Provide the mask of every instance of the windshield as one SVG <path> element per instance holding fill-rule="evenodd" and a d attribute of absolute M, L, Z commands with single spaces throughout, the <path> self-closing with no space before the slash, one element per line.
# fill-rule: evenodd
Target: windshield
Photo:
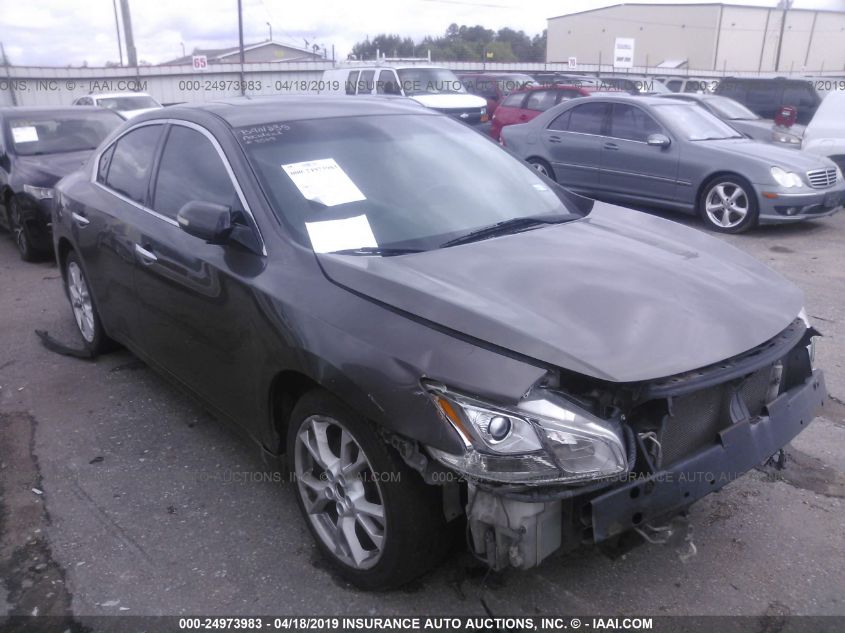
<path fill-rule="evenodd" d="M 43 114 L 10 119 L 8 123 L 9 136 L 16 154 L 22 156 L 48 154 L 95 149 L 110 132 L 123 122 L 118 115 L 107 112 L 84 112 L 55 115 Z"/>
<path fill-rule="evenodd" d="M 466 93 L 466 89 L 459 79 L 451 70 L 440 68 L 406 68 L 397 71 L 401 86 L 406 96 L 426 94 L 461 93 Z"/>
<path fill-rule="evenodd" d="M 731 120 L 758 120 L 760 117 L 740 103 L 732 99 L 725 97 L 715 96 L 705 99 L 706 103 L 722 117 Z"/>
<path fill-rule="evenodd" d="M 99 106 L 118 111 L 129 111 L 148 108 L 155 108 L 162 107 L 151 97 L 143 95 L 137 96 L 129 96 L 98 98 L 96 101 Z"/>
<path fill-rule="evenodd" d="M 398 249 L 431 250 L 467 233 L 504 221 L 531 216 L 555 220 L 581 217 L 566 191 L 542 179 L 535 171 L 472 129 L 449 118 L 427 115 L 388 115 L 295 121 L 237 129 L 250 161 L 278 216 L 292 231 L 297 240 L 319 252 L 333 252 L 353 249 Z"/>
<path fill-rule="evenodd" d="M 654 105 L 655 111 L 666 125 L 672 129 L 675 133 L 688 140 L 695 141 L 716 140 L 734 138 L 744 138 L 739 132 L 710 113 L 703 109 L 692 104 L 679 104 Z"/>

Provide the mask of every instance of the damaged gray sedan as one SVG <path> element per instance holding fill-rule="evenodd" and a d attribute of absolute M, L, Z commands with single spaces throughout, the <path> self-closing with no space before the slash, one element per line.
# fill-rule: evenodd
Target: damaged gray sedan
<path fill-rule="evenodd" d="M 813 365 L 813 336 L 799 290 L 767 267 L 725 243 L 671 222 L 574 195 L 453 119 L 395 100 L 294 97 L 229 101 L 169 109 L 133 118 L 106 140 L 82 171 L 67 177 L 57 187 L 52 234 L 73 314 L 88 348 L 99 353 L 115 340 L 201 398 L 211 409 L 247 430 L 267 452 L 287 455 L 297 501 L 320 550 L 347 579 L 365 588 L 401 585 L 436 565 L 466 527 L 473 553 L 494 568 L 535 566 L 556 551 L 613 540 L 634 530 L 647 537 L 693 503 L 775 454 L 810 422 L 826 397 L 823 376 Z"/>

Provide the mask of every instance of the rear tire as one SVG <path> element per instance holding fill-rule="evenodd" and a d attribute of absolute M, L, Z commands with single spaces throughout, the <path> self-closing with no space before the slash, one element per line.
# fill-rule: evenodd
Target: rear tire
<path fill-rule="evenodd" d="M 732 174 L 715 177 L 706 183 L 701 192 L 698 203 L 698 211 L 708 228 L 717 232 L 733 234 L 741 233 L 751 228 L 757 224 L 759 212 L 759 204 L 753 187 L 743 178 Z"/>
<path fill-rule="evenodd" d="M 398 587 L 420 576 L 440 562 L 451 543 L 446 526 L 440 489 L 425 484 L 419 474 L 407 466 L 394 450 L 388 447 L 370 423 L 358 415 L 329 393 L 317 388 L 301 397 L 294 408 L 288 428 L 287 447 L 291 479 L 295 484 L 297 502 L 321 553 L 344 579 L 361 588 L 374 590 Z"/>
<path fill-rule="evenodd" d="M 548 162 L 541 158 L 537 157 L 532 157 L 527 159 L 527 161 L 535 170 L 551 179 L 551 180 L 556 181 L 556 177 L 553 168 Z"/>
<path fill-rule="evenodd" d="M 69 300 L 77 327 L 86 348 L 95 355 L 102 354 L 114 348 L 116 344 L 105 334 L 86 276 L 76 253 L 72 251 L 65 257 L 63 275 L 66 294 Z"/>

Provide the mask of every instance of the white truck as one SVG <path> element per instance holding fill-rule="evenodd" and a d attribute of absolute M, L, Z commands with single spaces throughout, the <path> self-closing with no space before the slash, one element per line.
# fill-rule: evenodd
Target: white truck
<path fill-rule="evenodd" d="M 831 91 L 823 100 L 804 131 L 801 148 L 803 151 L 827 157 L 834 161 L 841 171 L 845 172 L 845 91 Z"/>
<path fill-rule="evenodd" d="M 488 121 L 487 104 L 485 99 L 468 93 L 460 80 L 451 70 L 431 65 L 392 64 L 381 61 L 377 64 L 349 66 L 324 71 L 322 85 L 324 93 L 355 95 L 390 95 L 407 97 L 426 107 L 440 111 L 470 125 L 480 125 Z"/>

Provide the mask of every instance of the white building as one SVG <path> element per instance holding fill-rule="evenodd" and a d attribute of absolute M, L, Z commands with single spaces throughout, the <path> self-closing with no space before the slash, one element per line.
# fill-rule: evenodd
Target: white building
<path fill-rule="evenodd" d="M 845 71 L 845 12 L 796 9 L 785 11 L 774 8 L 716 3 L 692 4 L 624 4 L 548 18 L 547 62 L 565 62 L 572 56 L 580 63 L 613 65 L 616 38 L 634 39 L 633 67 L 653 67 L 670 60 L 690 69 L 734 72 Z M 777 61 L 781 29 L 783 33 L 779 67 Z"/>

